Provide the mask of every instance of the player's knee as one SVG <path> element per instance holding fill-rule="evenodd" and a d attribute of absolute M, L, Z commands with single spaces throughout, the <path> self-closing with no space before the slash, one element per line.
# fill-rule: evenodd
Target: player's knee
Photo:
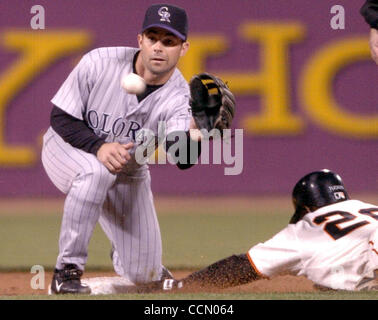
<path fill-rule="evenodd" d="M 134 283 L 138 284 L 147 283 L 160 280 L 161 276 L 161 272 L 158 272 L 158 270 L 151 267 L 144 267 L 146 268 L 141 268 L 137 270 L 130 270 L 126 271 L 125 269 L 125 273 L 126 274 L 122 275 Z"/>
<path fill-rule="evenodd" d="M 116 179 L 116 175 L 112 174 L 107 170 L 105 166 L 98 162 L 88 162 L 82 169 L 82 170 L 75 179 L 77 182 L 86 184 L 88 189 L 97 189 L 101 186 L 101 189 L 108 189 L 114 183 Z"/>
<path fill-rule="evenodd" d="M 152 279 L 150 275 L 146 273 L 142 273 L 138 272 L 138 273 L 131 272 L 127 274 L 127 278 L 131 281 L 136 284 L 141 284 L 159 280 L 156 278 L 157 279 Z"/>
<path fill-rule="evenodd" d="M 105 166 L 104 166 L 100 163 L 97 164 L 92 166 L 88 172 L 91 177 L 92 183 L 95 185 L 100 185 L 103 187 L 109 187 L 114 183 L 116 179 L 116 175 L 113 174 L 108 171 Z"/>

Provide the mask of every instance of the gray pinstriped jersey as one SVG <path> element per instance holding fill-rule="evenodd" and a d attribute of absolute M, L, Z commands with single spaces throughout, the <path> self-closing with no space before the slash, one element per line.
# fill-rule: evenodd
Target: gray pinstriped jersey
<path fill-rule="evenodd" d="M 121 86 L 121 80 L 124 75 L 133 71 L 133 60 L 135 53 L 140 49 L 127 47 L 105 47 L 92 50 L 83 57 L 62 85 L 51 101 L 56 106 L 73 116 L 86 122 L 93 131 L 108 142 L 114 142 L 125 143 L 136 140 L 137 135 L 145 129 L 152 131 L 154 135 L 158 137 L 159 121 L 165 124 L 166 134 L 178 130 L 188 131 L 191 117 L 189 109 L 189 89 L 188 84 L 178 69 L 176 69 L 166 84 L 149 95 L 139 103 L 136 95 L 127 93 Z M 130 166 L 134 162 L 130 161 Z M 132 155 L 135 148 L 131 151 Z"/>

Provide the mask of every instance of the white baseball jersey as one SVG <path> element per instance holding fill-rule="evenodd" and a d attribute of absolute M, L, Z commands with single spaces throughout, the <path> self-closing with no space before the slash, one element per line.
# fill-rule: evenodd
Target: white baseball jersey
<path fill-rule="evenodd" d="M 83 270 L 87 260 L 87 249 L 95 225 L 98 221 L 111 242 L 113 248 L 112 259 L 115 270 L 118 274 L 135 282 L 146 282 L 160 279 L 163 270 L 161 236 L 154 205 L 149 171 L 147 165 L 135 163 L 135 148 L 130 152 L 133 159 L 129 161 L 121 173 L 111 174 L 94 155 L 73 147 L 67 143 L 50 127 L 44 136 L 42 155 L 42 161 L 47 174 L 58 189 L 67 194 L 64 206 L 64 211 L 59 242 L 59 254 L 56 264 L 56 269 L 62 269 L 64 264 L 73 263 Z M 117 142 L 122 143 L 135 142 L 140 133 L 146 128 L 157 136 L 160 130 L 159 121 L 164 121 L 166 134 L 178 130 L 188 131 L 191 117 L 189 110 L 189 87 L 179 70 L 175 69 L 169 80 L 161 87 L 151 93 L 139 103 L 136 95 L 127 93 L 121 86 L 121 80 L 124 75 L 133 71 L 133 59 L 138 49 L 125 47 L 98 48 L 85 55 L 70 74 L 52 100 L 53 104 L 78 119 L 85 121 L 90 128 L 107 142 Z"/>
<path fill-rule="evenodd" d="M 311 213 L 306 214 L 297 224 L 290 224 L 272 238 L 264 243 L 260 243 L 252 247 L 248 252 L 251 263 L 257 272 L 264 276 L 270 277 L 284 272 L 288 272 L 294 275 L 303 275 L 317 284 L 334 289 L 355 290 L 363 278 L 374 277 L 374 270 L 378 268 L 378 206 L 356 200 L 349 200 L 323 207 Z"/>

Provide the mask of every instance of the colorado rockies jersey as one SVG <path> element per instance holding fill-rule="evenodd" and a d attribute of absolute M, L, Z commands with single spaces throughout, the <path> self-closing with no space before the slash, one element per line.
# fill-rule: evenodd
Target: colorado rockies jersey
<path fill-rule="evenodd" d="M 138 50 L 137 48 L 121 47 L 107 47 L 92 50 L 84 56 L 65 81 L 51 101 L 55 105 L 67 113 L 78 119 L 83 120 L 94 132 L 97 136 L 104 138 L 106 142 L 118 142 L 122 144 L 130 142 L 138 142 L 138 137 L 143 136 L 143 132 L 147 130 L 156 137 L 175 131 L 188 131 L 191 117 L 189 110 L 189 87 L 179 70 L 175 69 L 169 80 L 161 87 L 139 102 L 135 94 L 128 94 L 121 86 L 121 80 L 124 75 L 133 72 L 133 59 Z M 135 152 L 136 145 L 130 153 Z M 130 160 L 129 165 L 134 163 Z"/>
<path fill-rule="evenodd" d="M 248 253 L 251 262 L 256 271 L 267 277 L 289 271 L 293 275 L 303 275 L 317 284 L 334 289 L 355 290 L 360 281 L 365 277 L 374 277 L 373 271 L 378 268 L 378 207 L 374 205 L 355 200 L 349 200 L 327 206 L 305 215 L 303 219 L 295 224 L 290 224 L 272 238 L 264 243 L 260 243 L 251 248 Z"/>

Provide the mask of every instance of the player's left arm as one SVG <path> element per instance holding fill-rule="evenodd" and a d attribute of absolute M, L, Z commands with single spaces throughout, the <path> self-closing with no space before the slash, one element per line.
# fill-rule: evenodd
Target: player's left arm
<path fill-rule="evenodd" d="M 200 131 L 205 130 L 210 133 L 213 129 L 218 130 L 222 138 L 225 129 L 230 129 L 235 113 L 235 106 L 236 102 L 234 96 L 227 85 L 220 78 L 208 73 L 200 73 L 192 78 L 189 83 L 190 93 L 189 105 L 192 116 L 190 119 L 189 130 L 185 131 L 186 139 L 179 138 L 174 140 L 168 134 L 167 138 L 166 151 L 169 151 L 171 146 L 177 142 L 185 144 L 187 148 L 178 148 L 181 150 L 186 150 L 186 157 L 181 155 L 180 159 L 184 159 L 184 163 L 178 162 L 177 165 L 180 169 L 187 169 L 195 164 L 200 154 L 202 133 Z M 171 133 L 171 135 L 177 135 L 182 138 L 182 133 L 176 131 Z M 177 158 L 179 150 L 177 150 L 171 155 Z"/>
<path fill-rule="evenodd" d="M 192 139 L 190 131 L 197 128 L 194 120 L 190 113 L 190 107 L 188 103 L 188 97 L 183 95 L 180 101 L 179 99 L 178 106 L 174 110 L 174 114 L 170 115 L 166 123 L 166 128 L 168 133 L 166 136 L 164 146 L 167 153 L 174 159 L 178 160 L 176 163 L 177 167 L 182 170 L 188 169 L 194 165 L 201 153 L 201 141 L 197 139 Z"/>
<path fill-rule="evenodd" d="M 282 272 L 288 272 L 297 270 L 301 263 L 300 252 L 297 247 L 294 224 L 289 226 L 264 243 L 260 243 L 254 246 L 245 254 L 233 255 L 218 261 L 198 271 L 191 274 L 185 278 L 180 280 L 174 280 L 172 288 L 191 287 L 211 287 L 224 288 L 241 285 L 264 278 L 267 279 Z"/>
<path fill-rule="evenodd" d="M 252 267 L 246 254 L 240 254 L 238 255 L 233 255 L 218 261 L 180 280 L 168 278 L 144 284 L 139 284 L 135 287 L 135 291 L 139 293 L 149 293 L 157 291 L 187 288 L 191 289 L 206 288 L 219 288 L 221 289 L 234 286 L 242 285 L 265 277 L 260 274 Z"/>
<path fill-rule="evenodd" d="M 179 169 L 183 170 L 187 169 L 191 167 L 196 163 L 199 156 L 201 152 L 201 142 L 191 139 L 189 131 L 175 131 L 168 134 L 165 144 L 165 148 L 166 152 L 170 153 L 172 157 L 180 160 L 176 164 Z M 176 143 L 179 144 L 174 148 L 170 148 Z M 184 154 L 180 154 L 180 150 L 184 152 Z M 182 159 L 185 161 L 180 161 Z"/>
<path fill-rule="evenodd" d="M 226 83 L 221 79 L 209 73 L 201 73 L 194 76 L 189 82 L 190 92 L 190 100 L 189 102 L 193 119 L 192 124 L 190 129 L 194 129 L 204 130 L 210 133 L 214 130 L 218 131 L 222 138 L 224 134 L 224 130 L 231 129 L 232 123 L 235 113 L 236 99 Z M 193 135 L 191 131 L 191 136 L 201 139 L 201 134 L 195 133 L 195 130 Z"/>

